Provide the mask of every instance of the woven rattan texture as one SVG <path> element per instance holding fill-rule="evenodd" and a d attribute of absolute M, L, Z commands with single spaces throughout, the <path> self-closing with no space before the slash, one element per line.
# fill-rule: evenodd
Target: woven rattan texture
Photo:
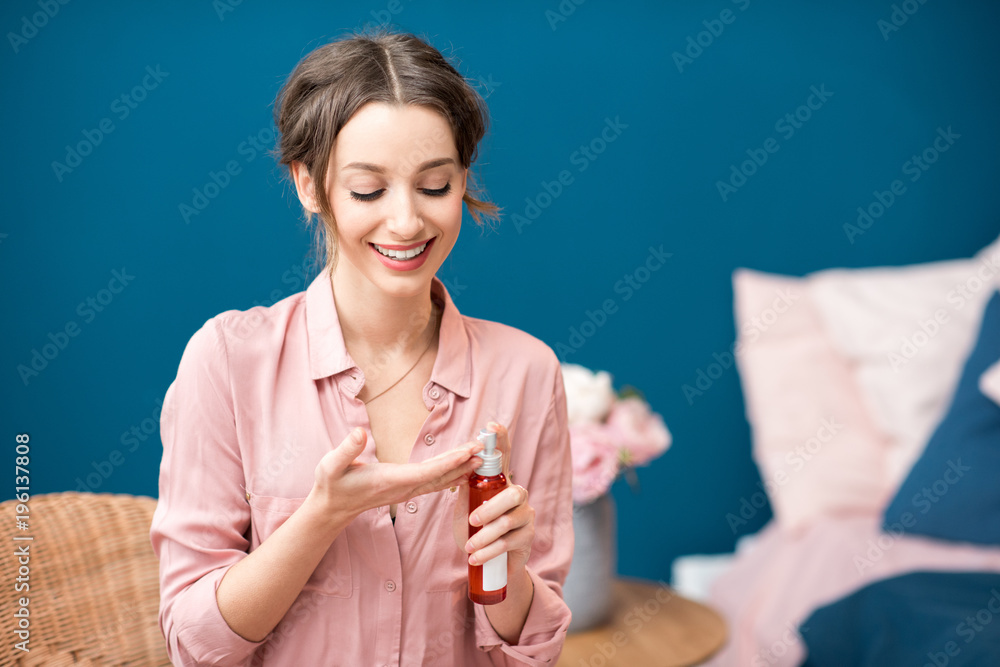
<path fill-rule="evenodd" d="M 29 501 L 29 530 L 17 530 L 15 515 L 16 500 L 0 503 L 0 533 L 5 544 L 0 550 L 0 565 L 4 594 L 0 596 L 0 635 L 5 639 L 0 654 L 0 665 L 38 666 L 91 665 L 170 666 L 157 620 L 159 595 L 158 563 L 150 543 L 149 530 L 157 500 L 148 497 L 117 494 L 65 492 L 32 496 Z M 30 624 L 30 653 L 15 649 L 18 597 L 29 597 Z M 14 592 L 19 569 L 17 547 L 29 544 L 30 591 Z M 33 536 L 33 541 L 13 541 L 15 536 Z"/>

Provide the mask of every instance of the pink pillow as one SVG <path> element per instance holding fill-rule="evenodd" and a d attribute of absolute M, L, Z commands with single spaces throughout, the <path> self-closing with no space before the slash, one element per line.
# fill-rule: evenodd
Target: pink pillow
<path fill-rule="evenodd" d="M 745 401 L 747 418 L 752 428 L 754 455 L 777 520 L 788 529 L 802 528 L 817 516 L 880 511 L 896 488 L 889 483 L 885 468 L 889 439 L 876 428 L 863 403 L 849 363 L 835 351 L 809 293 L 808 280 L 741 269 L 734 271 L 735 314 L 737 325 L 736 358 Z"/>
<path fill-rule="evenodd" d="M 979 321 L 987 299 L 992 294 L 1000 261 L 1000 238 L 970 258 L 891 267 L 887 266 L 857 269 L 827 269 L 806 276 L 810 297 L 837 354 L 850 362 L 859 394 L 876 427 L 892 441 L 886 469 L 892 485 L 900 485 L 946 411 L 959 380 L 965 358 L 979 334 Z"/>

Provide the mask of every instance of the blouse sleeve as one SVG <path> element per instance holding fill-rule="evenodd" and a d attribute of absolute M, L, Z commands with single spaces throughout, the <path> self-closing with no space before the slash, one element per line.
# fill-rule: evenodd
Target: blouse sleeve
<path fill-rule="evenodd" d="M 530 478 L 525 481 L 517 480 L 529 491 L 529 502 L 535 510 L 535 536 L 527 567 L 534 589 L 533 598 L 517 644 L 508 644 L 494 630 L 482 605 L 475 605 L 477 646 L 482 650 L 490 651 L 494 664 L 503 666 L 526 665 L 533 667 L 554 666 L 561 652 L 572 614 L 562 597 L 562 590 L 572 559 L 574 540 L 572 517 L 572 475 L 570 442 L 564 385 L 557 358 L 551 354 L 556 365 L 553 390 L 539 434 L 535 459 Z"/>
<path fill-rule="evenodd" d="M 174 665 L 248 665 L 255 650 L 270 638 L 270 634 L 259 642 L 246 640 L 231 629 L 219 611 L 215 590 L 229 568 L 248 554 L 249 506 L 245 499 L 243 466 L 237 439 L 226 344 L 219 320 L 215 316 L 194 334 L 183 352 L 176 378 L 165 393 L 160 424 L 163 452 L 159 480 L 159 496 L 150 531 L 151 544 L 159 560 L 160 597 L 159 626 L 165 638 L 168 656 Z"/>

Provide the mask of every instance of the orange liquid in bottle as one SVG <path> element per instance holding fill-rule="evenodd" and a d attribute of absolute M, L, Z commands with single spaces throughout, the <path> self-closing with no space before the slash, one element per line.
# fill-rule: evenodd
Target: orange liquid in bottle
<path fill-rule="evenodd" d="M 495 476 L 484 477 L 474 473 L 470 476 L 469 485 L 469 514 L 501 491 L 507 487 L 506 477 L 501 473 Z M 469 565 L 469 597 L 473 602 L 484 605 L 496 604 L 504 600 L 506 596 L 506 585 L 497 590 L 484 590 L 484 567 L 489 565 Z M 469 524 L 469 538 L 476 534 L 482 527 Z M 506 575 L 506 558 L 501 564 Z"/>

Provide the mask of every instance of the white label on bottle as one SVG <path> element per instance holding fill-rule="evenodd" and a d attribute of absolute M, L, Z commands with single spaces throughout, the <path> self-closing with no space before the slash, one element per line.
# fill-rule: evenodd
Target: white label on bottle
<path fill-rule="evenodd" d="M 483 583 L 483 591 L 496 591 L 505 587 L 507 582 L 507 553 L 505 552 L 500 555 L 489 560 L 482 565 Z"/>

